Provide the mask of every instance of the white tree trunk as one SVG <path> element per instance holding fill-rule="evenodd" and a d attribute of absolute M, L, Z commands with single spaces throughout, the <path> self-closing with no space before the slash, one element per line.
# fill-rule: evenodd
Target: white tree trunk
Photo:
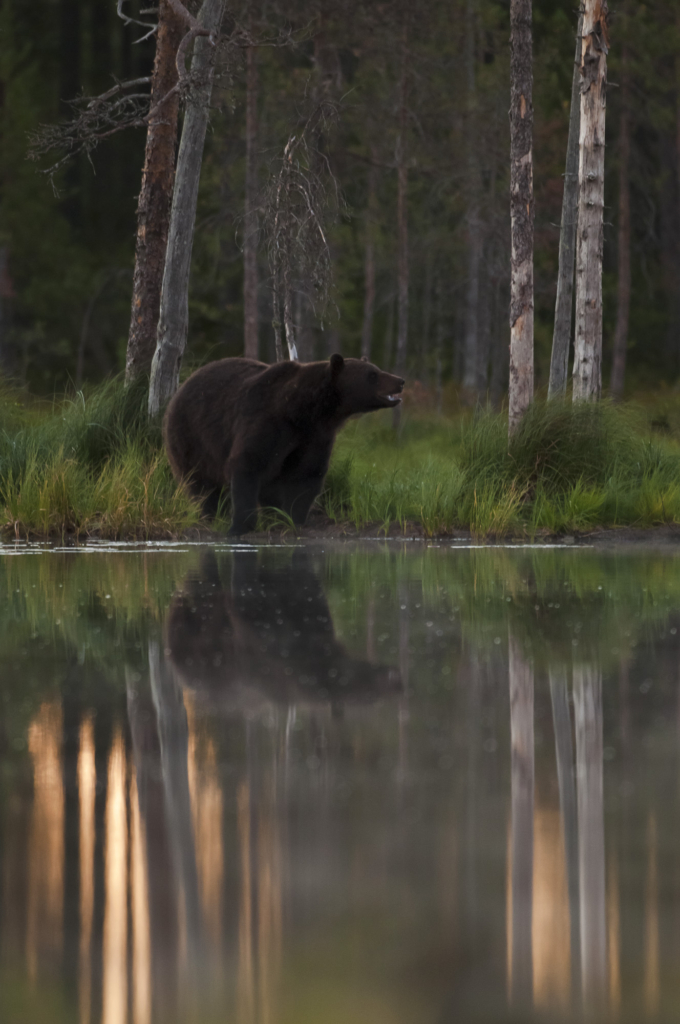
<path fill-rule="evenodd" d="M 607 19 L 608 13 L 606 0 L 585 0 L 581 60 L 581 93 L 579 159 L 579 206 L 576 256 L 575 351 L 573 378 L 573 400 L 599 400 L 601 391 L 602 329 L 602 277 L 606 91 L 606 61 L 608 49 Z"/>
<path fill-rule="evenodd" d="M 213 75 L 211 63 L 213 47 L 207 36 L 195 39 L 191 69 L 198 79 L 186 108 L 178 157 L 162 288 L 156 350 L 152 362 L 148 410 L 151 417 L 157 416 L 178 388 L 181 361 L 186 345 L 188 327 L 188 292 L 193 238 L 199 182 L 212 90 Z M 202 26 L 213 32 L 219 28 L 226 0 L 204 0 L 199 17 Z"/>
<path fill-rule="evenodd" d="M 533 194 L 532 9 L 531 0 L 511 0 L 511 97 L 510 118 L 511 140 L 511 260 L 509 406 L 509 434 L 515 432 L 533 399 L 534 369 L 534 286 L 533 281 L 534 201 Z"/>

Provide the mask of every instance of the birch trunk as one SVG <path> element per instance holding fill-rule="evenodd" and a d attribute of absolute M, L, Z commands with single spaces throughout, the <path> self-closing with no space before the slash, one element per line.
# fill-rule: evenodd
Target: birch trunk
<path fill-rule="evenodd" d="M 607 0 L 585 0 L 580 74 L 581 87 L 579 175 L 579 202 L 576 259 L 576 298 L 575 355 L 573 377 L 573 399 L 591 401 L 599 399 L 601 394 L 602 316 L 602 271 L 606 92 L 606 60 L 608 49 L 607 16 Z"/>
<path fill-rule="evenodd" d="M 565 397 L 571 334 L 575 247 L 578 210 L 578 176 L 579 160 L 581 43 L 583 31 L 583 14 L 579 12 L 572 86 L 570 114 L 560 232 L 558 276 L 554 327 L 549 380 L 548 399 Z"/>
<path fill-rule="evenodd" d="M 629 111 L 630 97 L 630 86 L 628 77 L 627 56 L 625 49 L 622 55 L 621 94 L 621 112 L 619 142 L 619 194 L 618 247 L 617 314 L 613 348 L 613 359 L 610 386 L 611 396 L 618 401 L 623 397 L 628 339 L 631 287 L 631 223 L 630 200 L 630 115 Z"/>
<path fill-rule="evenodd" d="M 149 374 L 155 349 L 175 171 L 175 152 L 179 103 L 179 97 L 176 92 L 165 103 L 148 127 L 143 173 L 137 211 L 137 232 L 130 329 L 127 348 L 125 377 L 127 384 L 141 374 Z M 160 0 L 156 50 L 151 91 L 151 108 L 155 108 L 177 83 L 176 54 L 185 32 L 184 23 L 174 14 L 167 0 Z"/>
<path fill-rule="evenodd" d="M 407 81 L 407 23 L 404 19 L 402 41 L 399 123 L 399 133 L 397 141 L 397 217 L 398 245 L 397 261 L 398 265 L 398 313 L 395 373 L 403 378 L 405 370 L 408 332 L 409 295 L 408 226 L 407 191 L 408 185 L 408 172 L 406 155 Z M 393 414 L 393 423 L 396 429 L 401 421 L 401 405 L 396 405 Z"/>
<path fill-rule="evenodd" d="M 511 634 L 509 641 L 509 670 L 511 745 L 511 790 L 512 926 L 511 997 L 513 1003 L 528 1003 L 531 999 L 533 987 L 532 942 L 533 876 L 534 746 L 534 689 L 533 668 L 526 661 L 518 644 Z"/>
<path fill-rule="evenodd" d="M 533 133 L 532 72 L 532 0 L 511 0 L 511 95 L 510 118 L 511 142 L 511 261 L 509 407 L 509 434 L 516 431 L 533 398 L 534 368 L 534 301 L 533 268 L 534 214 L 532 137 Z"/>
<path fill-rule="evenodd" d="M 257 136 L 258 132 L 257 113 L 258 72 L 257 65 L 257 48 L 249 47 L 246 52 L 246 158 L 245 181 L 244 241 L 243 249 L 244 257 L 244 354 L 246 358 L 258 359 L 258 283 L 257 250 L 258 221 L 257 208 Z"/>
<path fill-rule="evenodd" d="M 371 355 L 374 313 L 375 309 L 376 286 L 375 241 L 377 194 L 377 179 L 378 171 L 376 154 L 372 150 L 368 176 L 368 192 L 365 225 L 364 290 L 364 302 L 361 349 L 361 355 L 370 361 Z"/>
<path fill-rule="evenodd" d="M 179 151 L 162 288 L 157 343 L 152 365 L 149 395 L 149 416 L 155 417 L 167 403 L 178 387 L 180 366 L 186 344 L 188 328 L 188 294 L 193 238 L 200 173 L 212 91 L 212 62 L 213 47 L 208 37 L 199 36 L 195 41 L 191 68 L 197 82 L 186 109 Z M 199 17 L 200 23 L 212 33 L 219 27 L 226 0 L 204 0 Z"/>

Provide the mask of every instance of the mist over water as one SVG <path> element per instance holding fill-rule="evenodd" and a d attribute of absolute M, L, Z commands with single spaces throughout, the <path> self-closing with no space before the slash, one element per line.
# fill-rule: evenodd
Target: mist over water
<path fill-rule="evenodd" d="M 457 547 L 374 542 L 361 545 L 263 548 L 182 545 L 74 550 L 0 548 L 0 1021 L 87 1024 L 233 1021 L 237 1024 L 358 1024 L 545 1019 L 680 1019 L 680 866 L 680 558 L 669 551 Z"/>

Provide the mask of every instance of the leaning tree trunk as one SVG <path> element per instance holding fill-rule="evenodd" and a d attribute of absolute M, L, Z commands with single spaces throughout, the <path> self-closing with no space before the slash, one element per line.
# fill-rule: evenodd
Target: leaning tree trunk
<path fill-rule="evenodd" d="M 408 170 L 406 157 L 407 77 L 407 24 L 405 15 L 402 38 L 402 46 L 399 121 L 399 133 L 397 142 L 397 243 L 398 311 L 397 338 L 395 369 L 396 375 L 403 376 L 405 371 L 408 334 L 409 274 L 408 247 L 408 211 L 407 204 Z M 393 414 L 393 423 L 396 429 L 401 421 L 401 405 L 396 405 Z"/>
<path fill-rule="evenodd" d="M 248 47 L 246 54 L 246 154 L 245 187 L 244 244 L 244 354 L 247 358 L 258 359 L 258 283 L 257 250 L 258 217 L 257 212 L 257 88 L 258 83 L 257 52 L 256 47 Z"/>
<path fill-rule="evenodd" d="M 574 264 L 578 206 L 578 177 L 579 155 L 581 39 L 583 28 L 583 12 L 579 13 L 573 76 L 565 174 L 560 232 L 558 277 L 553 339 L 548 392 L 548 399 L 565 397 L 567 383 L 569 351 L 571 337 Z"/>
<path fill-rule="evenodd" d="M 622 55 L 621 80 L 621 113 L 619 139 L 619 203 L 618 248 L 617 314 L 613 348 L 613 358 L 610 391 L 613 398 L 618 401 L 623 397 L 628 337 L 631 290 L 631 222 L 630 199 L 630 176 L 629 172 L 631 143 L 630 134 L 630 89 L 629 85 L 626 50 Z"/>
<path fill-rule="evenodd" d="M 606 61 L 608 49 L 607 0 L 585 0 L 581 65 L 580 157 L 579 162 L 579 203 L 576 260 L 576 298 L 575 355 L 573 377 L 573 401 L 599 399 L 601 392 L 602 321 L 602 275 L 606 94 Z"/>
<path fill-rule="evenodd" d="M 130 330 L 127 348 L 125 377 L 127 384 L 141 374 L 149 374 L 155 348 L 173 188 L 179 97 L 176 91 L 164 103 L 150 123 L 147 132 L 145 159 L 137 212 L 137 233 Z M 151 109 L 155 109 L 179 81 L 176 62 L 177 49 L 185 33 L 184 24 L 171 9 L 168 0 L 160 0 L 156 50 L 151 91 Z"/>
<path fill-rule="evenodd" d="M 532 139 L 533 131 L 532 78 L 532 0 L 511 0 L 511 95 L 510 118 L 511 140 L 511 257 L 509 411 L 509 433 L 514 434 L 533 398 L 534 364 L 533 342 L 534 338 L 533 235 L 534 212 Z"/>
<path fill-rule="evenodd" d="M 177 390 L 181 362 L 186 344 L 188 329 L 188 294 L 193 237 L 200 175 L 212 91 L 213 71 L 212 65 L 213 45 L 209 37 L 200 36 L 195 39 L 191 69 L 197 83 L 187 104 L 179 151 L 162 290 L 156 350 L 152 362 L 148 410 L 151 417 L 157 415 Z M 204 0 L 199 17 L 202 26 L 213 34 L 219 27 L 226 0 Z"/>

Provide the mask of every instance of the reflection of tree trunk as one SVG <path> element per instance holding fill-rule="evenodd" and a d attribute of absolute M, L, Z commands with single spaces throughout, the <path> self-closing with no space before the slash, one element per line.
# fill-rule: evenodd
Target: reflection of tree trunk
<path fill-rule="evenodd" d="M 606 980 L 605 852 L 604 843 L 602 705 L 602 673 L 594 666 L 580 665 L 573 668 L 578 808 L 582 990 L 585 1004 L 596 1012 L 603 1008 Z"/>
<path fill-rule="evenodd" d="M 509 410 L 509 430 L 511 434 L 516 430 L 533 397 L 534 369 L 534 285 L 533 281 L 534 205 L 533 189 L 532 16 L 531 0 L 511 0 L 511 98 L 510 117 L 511 139 L 511 260 Z"/>
<path fill-rule="evenodd" d="M 146 841 L 148 892 L 148 907 L 151 941 L 151 982 L 154 1011 L 160 1019 L 170 1015 L 176 1005 L 177 991 L 176 965 L 179 951 L 178 916 L 178 894 L 174 869 L 161 769 L 160 746 L 154 707 L 148 695 L 143 696 L 133 681 L 131 671 L 126 667 L 127 707 L 135 768 L 140 815 L 143 822 Z"/>
<path fill-rule="evenodd" d="M 408 216 L 407 199 L 408 173 L 406 151 L 407 93 L 407 21 L 404 15 L 402 38 L 399 120 L 399 132 L 397 140 L 397 236 L 398 317 L 395 371 L 399 376 L 403 376 L 405 371 L 408 331 L 408 300 L 409 278 L 408 245 Z M 396 405 L 393 414 L 393 421 L 396 428 L 400 423 L 401 405 Z"/>
<path fill-rule="evenodd" d="M 258 289 L 257 244 L 258 223 L 257 208 L 257 102 L 258 84 L 257 51 L 256 47 L 248 47 L 246 51 L 246 155 L 245 188 L 244 241 L 243 247 L 244 259 L 244 354 L 246 358 L 258 359 Z"/>
<path fill-rule="evenodd" d="M 201 916 L 188 775 L 188 723 L 181 688 L 169 664 L 162 656 L 157 642 L 149 642 L 149 666 L 151 691 L 157 717 L 165 803 L 177 878 L 183 890 L 187 932 L 187 952 L 192 966 L 198 963 L 201 931 Z"/>
<path fill-rule="evenodd" d="M 532 949 L 534 760 L 534 690 L 533 667 L 525 661 L 518 643 L 511 634 L 509 642 L 509 668 L 511 739 L 512 832 L 512 971 L 511 975 L 512 997 L 514 1002 L 529 1002 L 532 996 L 533 982 Z"/>
<path fill-rule="evenodd" d="M 581 12 L 578 19 L 575 60 L 573 72 L 569 126 L 560 231 L 558 277 L 549 383 L 548 398 L 565 397 L 571 334 L 575 247 L 577 222 L 580 107 L 580 71 L 583 17 Z"/>
<path fill-rule="evenodd" d="M 377 154 L 373 147 L 371 153 L 371 161 L 368 171 L 368 192 L 365 222 L 364 290 L 364 304 L 362 332 L 361 355 L 370 360 L 371 356 L 376 287 L 375 236 L 377 217 L 377 179 L 378 175 Z"/>
<path fill-rule="evenodd" d="M 606 87 L 607 24 L 608 12 L 606 0 L 585 0 L 582 43 L 579 177 L 579 202 L 576 259 L 575 350 L 573 377 L 573 401 L 600 399 L 601 390 L 602 324 L 602 279 Z"/>
<path fill-rule="evenodd" d="M 130 381 L 139 375 L 149 373 L 155 348 L 174 179 L 175 149 L 179 104 L 179 97 L 176 93 L 163 104 L 158 116 L 148 125 L 145 158 L 137 212 L 137 232 L 131 318 L 126 360 L 126 381 Z M 150 103 L 154 108 L 177 83 L 176 53 L 185 32 L 184 24 L 173 12 L 168 0 L 160 0 L 156 49 Z"/>
<path fill-rule="evenodd" d="M 654 1017 L 658 1014 L 659 1000 L 660 972 L 658 885 L 657 854 L 657 826 L 655 813 L 650 811 L 647 828 L 647 876 L 645 890 L 645 930 L 644 953 L 644 996 L 646 1013 L 650 1017 Z"/>
<path fill-rule="evenodd" d="M 621 112 L 619 132 L 619 203 L 618 248 L 617 314 L 613 348 L 613 360 L 610 387 L 611 396 L 618 401 L 623 397 L 628 337 L 631 290 L 631 225 L 629 168 L 630 160 L 630 91 L 627 50 L 624 46 L 622 54 L 621 79 Z"/>
<path fill-rule="evenodd" d="M 559 791 L 567 873 L 570 919 L 570 934 L 572 987 L 576 989 L 578 985 L 578 967 L 580 960 L 579 889 L 578 864 L 578 826 L 576 796 L 573 774 L 574 761 L 573 757 L 572 730 L 568 699 L 567 671 L 563 666 L 551 669 L 549 675 L 554 727 Z"/>

